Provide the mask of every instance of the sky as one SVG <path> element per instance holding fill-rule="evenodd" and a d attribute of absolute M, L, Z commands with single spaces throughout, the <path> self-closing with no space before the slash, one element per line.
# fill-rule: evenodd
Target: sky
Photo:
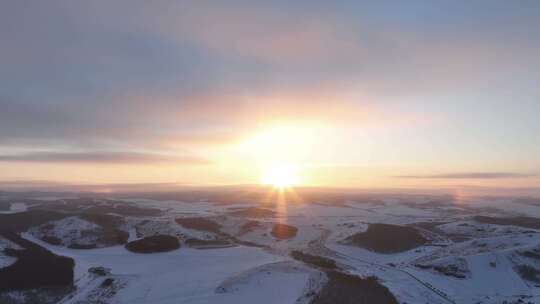
<path fill-rule="evenodd" d="M 295 183 L 306 186 L 377 188 L 419 187 L 424 188 L 451 187 L 534 188 L 540 185 L 540 1 L 509 1 L 158 1 L 74 1 L 4 0 L 0 2 L 0 186 L 27 183 L 113 184 L 176 183 L 180 185 L 223 185 L 256 184 L 277 170 L 294 171 Z"/>

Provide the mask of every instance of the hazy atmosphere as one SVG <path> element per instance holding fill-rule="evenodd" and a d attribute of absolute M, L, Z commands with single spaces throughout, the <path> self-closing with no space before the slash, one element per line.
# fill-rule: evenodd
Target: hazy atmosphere
<path fill-rule="evenodd" d="M 0 184 L 5 186 L 82 184 L 86 185 L 137 184 L 222 185 L 258 184 L 277 170 L 294 175 L 295 184 L 307 186 L 387 188 L 532 189 L 540 184 L 540 37 L 540 3 L 536 1 L 338 1 L 330 3 L 323 1 L 226 1 L 3 1 L 0 5 L 0 107 Z"/>
<path fill-rule="evenodd" d="M 0 304 L 540 304 L 540 0 L 280 1 L 132 0 L 0 0 Z"/>

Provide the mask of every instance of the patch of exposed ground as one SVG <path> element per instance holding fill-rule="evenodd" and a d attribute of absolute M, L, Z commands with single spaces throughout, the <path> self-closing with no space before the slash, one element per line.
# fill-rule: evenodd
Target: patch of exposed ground
<path fill-rule="evenodd" d="M 276 238 L 281 240 L 290 239 L 295 237 L 299 229 L 295 227 L 290 225 L 280 223 L 276 223 L 275 225 L 274 223 L 271 233 L 271 235 Z"/>
<path fill-rule="evenodd" d="M 243 208 L 238 210 L 230 211 L 228 213 L 229 215 L 234 216 L 244 217 L 255 218 L 259 218 L 272 217 L 276 216 L 276 212 L 273 211 L 268 209 L 256 207 L 251 207 L 247 208 Z"/>
<path fill-rule="evenodd" d="M 192 217 L 190 218 L 177 218 L 176 221 L 178 224 L 185 228 L 190 229 L 214 233 L 219 234 L 221 233 L 221 226 L 217 223 L 209 219 L 202 217 Z"/>
<path fill-rule="evenodd" d="M 187 246 L 199 249 L 205 249 L 220 248 L 231 247 L 235 245 L 233 243 L 229 241 L 224 239 L 210 240 L 205 240 L 199 239 L 191 238 L 184 241 Z"/>
<path fill-rule="evenodd" d="M 532 217 L 498 217 L 480 216 L 476 216 L 472 218 L 478 222 L 487 224 L 504 225 L 509 225 L 532 229 L 540 229 L 540 219 Z"/>
<path fill-rule="evenodd" d="M 378 279 L 374 277 L 362 278 L 352 275 L 336 271 L 329 271 L 326 273 L 328 280 L 310 304 L 371 304 L 375 303 L 380 304 L 398 304 L 397 300 L 388 288 L 379 283 Z"/>
<path fill-rule="evenodd" d="M 21 237 L 15 233 L 11 232 L 0 232 L 3 237 L 23 248 L 22 250 L 8 248 L 4 250 L 4 254 L 17 258 L 16 262 L 11 265 L 4 268 L 0 269 L 0 291 L 8 291 L 48 287 L 70 287 L 73 283 L 75 261 L 71 258 L 56 255 L 44 248 Z"/>
<path fill-rule="evenodd" d="M 378 224 L 370 224 L 366 232 L 357 233 L 349 237 L 342 241 L 343 244 L 351 245 L 366 248 L 366 249 L 380 253 L 394 253 L 401 252 L 413 249 L 427 243 L 427 239 L 422 236 L 418 230 L 412 227 L 377 223 Z"/>
<path fill-rule="evenodd" d="M 308 254 L 300 251 L 295 250 L 290 253 L 291 257 L 292 257 L 297 260 L 305 263 L 309 265 L 329 270 L 334 270 L 338 269 L 338 266 L 337 266 L 335 261 L 331 259 L 325 257 Z"/>
<path fill-rule="evenodd" d="M 130 242 L 125 245 L 126 249 L 132 252 L 139 253 L 150 253 L 165 252 L 175 250 L 180 248 L 180 243 L 177 237 L 166 235 L 157 235 L 151 236 Z"/>
<path fill-rule="evenodd" d="M 531 282 L 540 283 L 540 270 L 537 269 L 529 265 L 518 265 L 516 268 L 518 274 L 524 279 Z"/>

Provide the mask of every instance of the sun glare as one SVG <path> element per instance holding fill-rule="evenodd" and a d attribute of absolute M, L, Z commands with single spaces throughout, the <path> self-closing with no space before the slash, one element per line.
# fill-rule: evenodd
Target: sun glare
<path fill-rule="evenodd" d="M 298 175 L 300 168 L 304 168 L 306 164 L 313 161 L 313 151 L 320 151 L 321 140 L 322 134 L 327 131 L 322 124 L 315 122 L 305 122 L 301 123 L 282 123 L 269 126 L 254 131 L 247 136 L 233 147 L 234 156 L 237 163 L 241 164 L 244 169 L 249 163 L 255 170 L 249 172 L 252 178 L 259 178 L 262 185 L 270 185 L 276 188 L 288 188 L 306 182 L 303 178 L 306 172 L 301 172 L 303 176 Z"/>
<path fill-rule="evenodd" d="M 261 180 L 263 184 L 272 186 L 276 188 L 284 188 L 291 187 L 299 183 L 299 178 L 297 172 L 293 167 L 289 166 L 279 166 L 281 167 L 276 167 L 268 169 L 263 175 Z"/>

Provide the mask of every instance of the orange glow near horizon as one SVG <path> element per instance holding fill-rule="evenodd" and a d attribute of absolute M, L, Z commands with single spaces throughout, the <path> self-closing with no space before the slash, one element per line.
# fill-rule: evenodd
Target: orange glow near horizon
<path fill-rule="evenodd" d="M 540 180 L 540 176 L 533 174 L 515 177 L 483 178 L 456 178 L 437 178 L 438 174 L 449 172 L 479 172 L 483 170 L 483 164 L 472 166 L 445 155 L 440 156 L 450 160 L 442 168 L 438 160 L 412 150 L 403 149 L 399 150 L 393 149 L 404 136 L 392 141 L 383 140 L 388 134 L 383 131 L 365 126 L 354 131 L 337 126 L 329 121 L 315 120 L 282 120 L 260 123 L 252 129 L 247 129 L 236 137 L 227 139 L 226 143 L 210 144 L 194 147 L 192 151 L 206 161 L 174 160 L 152 161 L 152 160 L 109 162 L 90 161 L 42 162 L 0 162 L 0 181 L 35 181 L 19 187 L 35 187 L 61 189 L 81 189 L 99 192 L 113 192 L 128 189 L 173 190 L 183 186 L 260 185 L 270 186 L 272 193 L 268 201 L 279 201 L 285 199 L 287 203 L 299 201 L 291 191 L 299 187 L 325 187 L 379 189 L 420 189 L 424 190 L 461 189 L 465 193 L 489 193 L 491 188 L 513 188 L 535 187 Z M 42 182 L 36 179 L 36 172 L 47 172 L 47 179 Z M 516 163 L 515 167 L 523 167 L 522 171 L 527 172 L 525 163 Z M 4 188 L 17 187 L 17 183 L 9 184 Z M 423 165 L 421 170 L 416 166 L 417 162 Z M 278 190 L 283 190 L 281 199 Z M 178 155 L 186 152 L 178 150 Z"/>

